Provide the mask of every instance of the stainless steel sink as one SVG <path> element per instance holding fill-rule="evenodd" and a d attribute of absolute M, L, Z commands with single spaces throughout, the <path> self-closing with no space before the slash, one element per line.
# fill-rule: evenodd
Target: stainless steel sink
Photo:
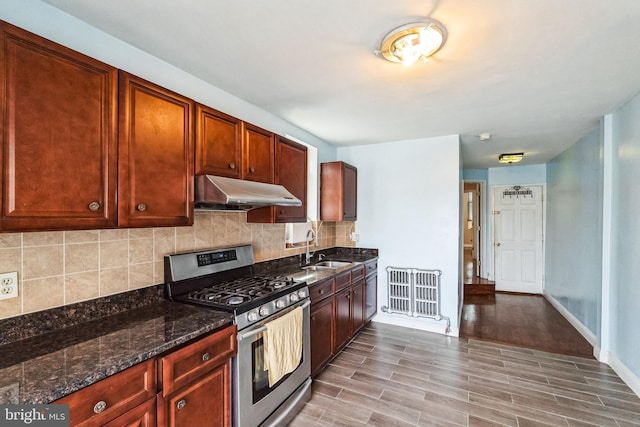
<path fill-rule="evenodd" d="M 338 269 L 353 264 L 352 262 L 344 261 L 331 261 L 322 261 L 310 266 L 303 267 L 303 269 L 308 270 L 314 271 L 326 269 Z"/>
<path fill-rule="evenodd" d="M 315 264 L 315 266 L 331 268 L 339 268 L 347 266 L 353 264 L 352 262 L 342 261 L 326 260 L 328 261 L 322 261 Z"/>

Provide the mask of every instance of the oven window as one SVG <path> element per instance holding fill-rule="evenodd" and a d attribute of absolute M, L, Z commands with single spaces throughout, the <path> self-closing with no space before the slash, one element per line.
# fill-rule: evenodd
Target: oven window
<path fill-rule="evenodd" d="M 252 344 L 252 357 L 253 377 L 252 386 L 253 404 L 255 404 L 266 396 L 273 390 L 275 389 L 289 377 L 294 371 L 286 375 L 277 382 L 273 387 L 269 387 L 269 380 L 268 371 L 264 370 L 264 348 L 262 335 L 260 334 L 256 340 Z M 303 352 L 299 366 L 303 363 L 305 355 L 303 350 Z"/>

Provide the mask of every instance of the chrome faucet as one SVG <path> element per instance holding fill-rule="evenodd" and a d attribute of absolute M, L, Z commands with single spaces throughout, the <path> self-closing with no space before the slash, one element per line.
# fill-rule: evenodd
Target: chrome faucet
<path fill-rule="evenodd" d="M 305 261 L 305 265 L 309 265 L 313 254 L 310 254 L 309 249 L 311 239 L 314 233 L 312 229 L 309 229 L 306 236 L 306 246 Z"/>

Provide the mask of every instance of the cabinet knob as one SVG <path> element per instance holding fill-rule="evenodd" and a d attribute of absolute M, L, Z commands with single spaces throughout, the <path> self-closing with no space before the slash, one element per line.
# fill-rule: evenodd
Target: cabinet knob
<path fill-rule="evenodd" d="M 319 289 L 319 293 L 321 296 L 324 292 L 324 291 L 322 288 L 320 291 Z"/>
<path fill-rule="evenodd" d="M 178 401 L 176 405 L 179 410 L 184 408 L 186 405 L 186 399 L 182 399 Z"/>
<path fill-rule="evenodd" d="M 235 162 L 234 164 L 233 162 L 229 164 L 229 168 L 231 169 L 235 169 Z"/>
<path fill-rule="evenodd" d="M 146 204 L 142 203 L 141 203 L 137 205 L 136 208 L 138 211 L 142 212 L 146 211 L 147 207 Z"/>
<path fill-rule="evenodd" d="M 206 362 L 207 361 L 210 359 L 210 356 L 208 352 L 202 355 L 202 361 Z"/>
<path fill-rule="evenodd" d="M 99 210 L 100 208 L 100 203 L 96 201 L 92 201 L 88 206 L 89 210 L 94 212 Z"/>
<path fill-rule="evenodd" d="M 255 172 L 255 168 L 254 167 L 250 167 L 249 170 L 250 173 L 254 173 Z"/>
<path fill-rule="evenodd" d="M 94 413 L 98 414 L 102 412 L 106 409 L 107 405 L 105 401 L 100 401 L 95 404 L 93 409 Z"/>

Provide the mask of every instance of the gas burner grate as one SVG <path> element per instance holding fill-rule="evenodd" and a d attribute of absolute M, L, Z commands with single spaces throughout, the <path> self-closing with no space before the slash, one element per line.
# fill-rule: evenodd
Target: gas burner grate
<path fill-rule="evenodd" d="M 264 297 L 292 285 L 296 284 L 295 281 L 284 276 L 251 276 L 217 284 L 207 287 L 192 291 L 188 294 L 188 298 L 199 302 L 220 304 L 223 305 L 236 306 L 252 300 Z"/>

